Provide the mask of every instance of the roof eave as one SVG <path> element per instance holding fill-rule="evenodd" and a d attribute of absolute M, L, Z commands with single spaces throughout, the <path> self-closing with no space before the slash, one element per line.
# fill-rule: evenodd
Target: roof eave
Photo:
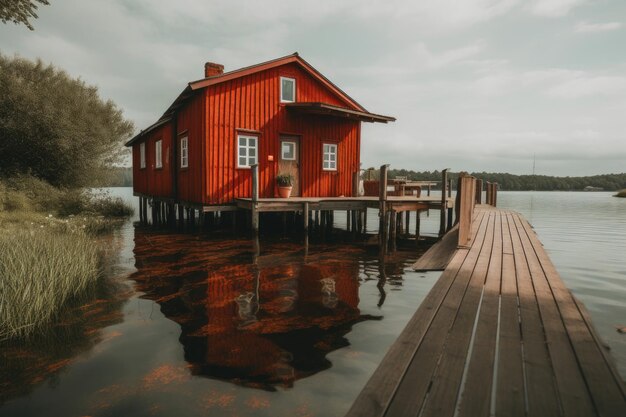
<path fill-rule="evenodd" d="M 299 102 L 286 104 L 286 107 L 307 114 L 329 115 L 335 117 L 344 117 L 366 122 L 375 123 L 373 122 L 385 123 L 397 121 L 394 117 L 388 116 L 367 112 L 358 111 L 320 102 Z"/>
<path fill-rule="evenodd" d="M 141 131 L 136 135 L 124 144 L 125 147 L 130 147 L 135 143 L 139 141 L 146 135 L 149 133 L 171 121 L 171 118 L 161 118 L 156 122 L 151 125 L 147 128 Z"/>

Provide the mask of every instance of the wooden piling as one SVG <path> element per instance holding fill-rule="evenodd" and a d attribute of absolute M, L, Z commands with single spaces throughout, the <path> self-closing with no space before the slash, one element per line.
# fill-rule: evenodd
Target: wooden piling
<path fill-rule="evenodd" d="M 381 245 L 386 248 L 387 246 L 387 232 L 388 228 L 386 212 L 387 190 L 388 169 L 389 165 L 385 164 L 380 166 L 379 193 L 379 241 Z"/>
<path fill-rule="evenodd" d="M 449 169 L 447 168 L 442 171 L 442 177 L 441 204 L 440 221 L 439 236 L 444 236 L 446 229 L 446 223 L 447 201 L 446 197 L 447 193 L 447 173 Z"/>
<path fill-rule="evenodd" d="M 416 210 L 416 218 L 415 233 L 416 245 L 419 245 L 420 233 L 421 220 L 420 217 L 420 211 L 418 210 Z"/>
<path fill-rule="evenodd" d="M 408 236 L 410 233 L 410 212 L 408 209 L 405 213 L 405 229 L 404 233 Z"/>
<path fill-rule="evenodd" d="M 483 181 L 479 179 L 477 179 L 476 182 L 476 204 L 482 204 L 482 195 L 483 185 Z"/>
<path fill-rule="evenodd" d="M 259 215 L 258 211 L 259 185 L 259 181 L 258 177 L 259 171 L 258 164 L 251 165 L 252 179 L 252 194 L 251 219 L 252 231 L 256 236 L 259 232 Z"/>
<path fill-rule="evenodd" d="M 394 209 L 390 209 L 390 241 L 392 250 L 395 250 L 396 246 L 397 228 L 397 213 Z"/>
<path fill-rule="evenodd" d="M 363 222 L 362 231 L 364 234 L 367 233 L 367 209 L 366 207 L 363 211 Z"/>

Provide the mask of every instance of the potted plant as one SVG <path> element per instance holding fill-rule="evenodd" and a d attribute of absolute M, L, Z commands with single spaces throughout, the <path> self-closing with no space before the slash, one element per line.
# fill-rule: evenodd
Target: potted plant
<path fill-rule="evenodd" d="M 276 184 L 277 182 L 279 196 L 282 198 L 289 198 L 292 190 L 293 182 L 294 178 L 292 174 L 288 173 L 279 173 L 276 177 Z"/>

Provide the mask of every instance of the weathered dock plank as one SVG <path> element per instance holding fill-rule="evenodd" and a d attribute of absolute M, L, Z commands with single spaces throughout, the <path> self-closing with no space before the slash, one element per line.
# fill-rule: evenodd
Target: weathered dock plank
<path fill-rule="evenodd" d="M 440 278 L 383 360 L 349 411 L 348 416 L 583 416 L 626 416 L 626 400 L 623 383 L 608 354 L 602 347 L 584 310 L 565 286 L 530 225 L 518 213 L 477 206 L 468 247 L 458 249 Z"/>

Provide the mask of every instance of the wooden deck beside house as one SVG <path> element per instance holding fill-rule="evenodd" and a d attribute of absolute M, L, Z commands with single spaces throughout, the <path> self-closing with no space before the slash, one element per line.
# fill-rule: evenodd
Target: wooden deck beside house
<path fill-rule="evenodd" d="M 474 210 L 469 243 L 459 247 L 439 279 L 364 388 L 348 413 L 347 417 L 410 416 L 625 416 L 626 412 L 624 384 L 597 336 L 584 307 L 567 289 L 528 222 L 516 213 L 478 204 Z"/>

